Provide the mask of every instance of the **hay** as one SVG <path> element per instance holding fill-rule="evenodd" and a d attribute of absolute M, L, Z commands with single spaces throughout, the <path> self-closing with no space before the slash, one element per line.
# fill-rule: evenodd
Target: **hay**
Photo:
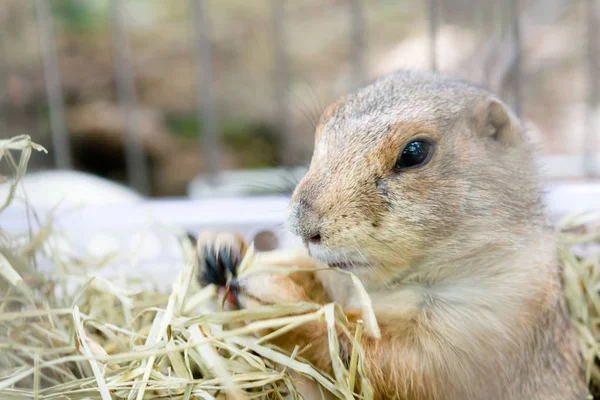
<path fill-rule="evenodd" d="M 132 399 L 171 398 L 231 399 L 254 398 L 277 399 L 299 397 L 296 387 L 299 376 L 315 381 L 323 391 L 341 399 L 354 399 L 354 385 L 360 381 L 360 397 L 371 398 L 372 393 L 361 363 L 361 349 L 355 347 L 349 369 L 340 362 L 333 363 L 333 375 L 316 369 L 302 359 L 303 348 L 296 348 L 290 355 L 256 336 L 259 331 L 272 330 L 270 337 L 279 336 L 302 324 L 313 321 L 324 321 L 332 332 L 338 329 L 350 335 L 346 318 L 338 305 L 299 304 L 262 307 L 250 310 L 213 312 L 217 305 L 215 287 L 199 288 L 196 283 L 195 260 L 190 243 L 182 237 L 181 246 L 186 262 L 172 286 L 171 294 L 144 290 L 131 290 L 136 282 L 126 280 L 115 284 L 95 274 L 107 264 L 105 259 L 73 258 L 51 245 L 54 234 L 51 220 L 41 222 L 41 228 L 24 237 L 12 237 L 6 232 L 0 231 L 0 297 L 0 399 L 29 398 L 41 399 L 64 398 Z M 7 160 L 13 175 L 8 181 L 12 189 L 5 206 L 13 200 L 18 181 L 23 175 L 32 150 L 43 150 L 26 136 L 0 142 L 0 161 Z M 54 265 L 52 276 L 36 271 L 37 258 L 51 259 Z M 242 265 L 245 271 L 253 264 L 266 262 L 249 252 Z M 330 335 L 332 355 L 338 345 L 336 335 Z M 367 331 L 376 329 L 370 316 Z M 348 338 L 356 343 L 361 339 L 359 335 Z M 20 162 L 15 161 L 15 153 L 20 153 Z"/>
<path fill-rule="evenodd" d="M 571 215 L 564 218 L 559 228 L 559 251 L 562 267 L 562 275 L 565 293 L 571 315 L 578 337 L 586 368 L 586 377 L 593 392 L 597 392 L 600 385 L 600 319 L 600 212 L 593 212 L 582 215 Z"/>
<path fill-rule="evenodd" d="M 358 345 L 361 334 L 379 335 L 373 314 L 368 312 L 368 297 L 359 284 L 358 289 L 365 297 L 366 308 L 365 323 L 352 334 L 339 306 L 306 304 L 270 306 L 238 311 L 217 311 L 215 287 L 199 288 L 195 282 L 195 263 L 191 245 L 182 239 L 181 244 L 186 263 L 173 284 L 170 294 L 146 290 L 131 290 L 135 282 L 111 282 L 94 274 L 108 261 L 90 258 L 73 258 L 61 253 L 58 247 L 49 245 L 54 234 L 51 220 L 42 222 L 25 237 L 14 237 L 0 230 L 0 301 L 0 398 L 71 399 L 134 399 L 169 398 L 186 399 L 298 398 L 298 375 L 318 383 L 321 391 L 339 399 L 372 398 L 372 391 L 362 365 L 362 351 Z M 568 217 L 561 226 L 560 253 L 564 263 L 565 288 L 586 361 L 588 378 L 600 384 L 600 370 L 597 365 L 600 312 L 600 262 L 598 254 L 582 256 L 592 244 L 600 242 L 600 214 Z M 355 344 L 348 369 L 337 357 L 337 335 L 330 334 L 333 374 L 318 370 L 302 359 L 303 349 L 298 347 L 290 354 L 257 337 L 259 330 L 272 329 L 271 337 L 280 335 L 299 325 L 316 320 L 326 323 L 331 333 L 339 329 Z M 0 213 L 13 199 L 18 180 L 23 177 L 32 150 L 45 151 L 23 136 L 0 142 L 0 163 L 6 163 L 14 175 L 4 182 L 11 186 L 9 199 L 0 199 Z M 39 257 L 53 260 L 55 272 L 51 276 L 37 271 L 36 264 Z M 250 252 L 240 269 L 244 274 L 252 262 L 269 264 Z M 285 257 L 284 253 L 272 253 L 269 257 Z"/>

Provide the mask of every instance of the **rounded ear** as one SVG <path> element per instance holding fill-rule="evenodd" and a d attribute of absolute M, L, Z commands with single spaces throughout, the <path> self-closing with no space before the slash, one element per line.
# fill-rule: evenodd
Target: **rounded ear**
<path fill-rule="evenodd" d="M 338 113 L 343 106 L 351 100 L 352 95 L 347 95 L 340 98 L 327 106 L 318 118 L 317 124 L 315 128 L 314 142 L 315 146 L 320 139 L 323 132 L 323 127 L 327 122 L 331 118 L 337 113 Z"/>
<path fill-rule="evenodd" d="M 523 129 L 519 120 L 509 108 L 509 107 L 499 100 L 492 97 L 483 101 L 476 107 L 475 114 L 475 127 L 479 135 L 491 138 L 505 145 L 510 146 L 516 145 L 523 141 Z"/>

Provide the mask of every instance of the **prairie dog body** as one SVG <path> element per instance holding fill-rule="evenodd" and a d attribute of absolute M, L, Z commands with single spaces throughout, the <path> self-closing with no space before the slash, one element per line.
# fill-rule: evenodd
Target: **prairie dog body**
<path fill-rule="evenodd" d="M 384 77 L 331 105 L 324 113 L 316 130 L 315 147 L 309 170 L 296 189 L 290 205 L 288 223 L 290 231 L 306 242 L 313 259 L 349 270 L 356 274 L 368 289 L 383 334 L 380 340 L 364 338 L 367 368 L 378 399 L 504 400 L 509 399 L 585 399 L 586 390 L 581 359 L 561 288 L 554 235 L 545 215 L 533 154 L 519 122 L 507 106 L 491 93 L 459 81 L 428 73 L 399 72 Z M 242 308 L 262 303 L 281 303 L 343 297 L 345 289 L 308 274 L 302 276 L 250 278 L 237 283 Z M 289 338 L 294 344 L 313 343 L 306 357 L 320 368 L 328 369 L 326 328 L 317 324 L 295 330 Z M 243 252 L 244 244 L 229 233 L 218 233 L 199 238 L 199 256 L 208 260 L 218 247 L 234 254 Z M 342 358 L 347 355 L 344 339 L 340 337 Z"/>

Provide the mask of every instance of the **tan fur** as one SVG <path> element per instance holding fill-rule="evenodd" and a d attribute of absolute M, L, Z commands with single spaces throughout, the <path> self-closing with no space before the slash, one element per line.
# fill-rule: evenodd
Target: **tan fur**
<path fill-rule="evenodd" d="M 362 281 L 371 295 L 382 333 L 381 340 L 365 339 L 366 365 L 378 399 L 487 399 L 585 399 L 586 391 L 581 361 L 561 289 L 553 230 L 547 225 L 532 152 L 518 120 L 502 102 L 485 90 L 429 73 L 399 72 L 380 79 L 330 108 L 317 129 L 315 148 L 309 171 L 296 190 L 290 205 L 289 229 L 306 240 L 319 235 L 321 241 L 309 244 L 312 256 L 326 263 L 345 262 Z M 336 300 L 332 287 L 321 289 L 312 278 L 300 276 L 241 283 L 254 302 L 324 301 L 324 291 Z M 306 357 L 321 368 L 329 368 L 326 328 L 316 323 L 293 332 L 282 345 L 313 344 Z M 422 168 L 401 172 L 393 172 L 394 161 L 408 140 L 424 136 L 436 143 L 432 160 Z M 342 336 L 342 358 L 349 352 Z"/>

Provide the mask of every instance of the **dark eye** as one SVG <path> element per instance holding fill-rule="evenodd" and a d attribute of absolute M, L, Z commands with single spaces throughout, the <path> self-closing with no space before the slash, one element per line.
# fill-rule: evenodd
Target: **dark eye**
<path fill-rule="evenodd" d="M 418 167 L 427 163 L 431 156 L 433 148 L 432 144 L 426 140 L 413 140 L 407 144 L 398 157 L 394 168 L 397 170 L 404 170 Z"/>

